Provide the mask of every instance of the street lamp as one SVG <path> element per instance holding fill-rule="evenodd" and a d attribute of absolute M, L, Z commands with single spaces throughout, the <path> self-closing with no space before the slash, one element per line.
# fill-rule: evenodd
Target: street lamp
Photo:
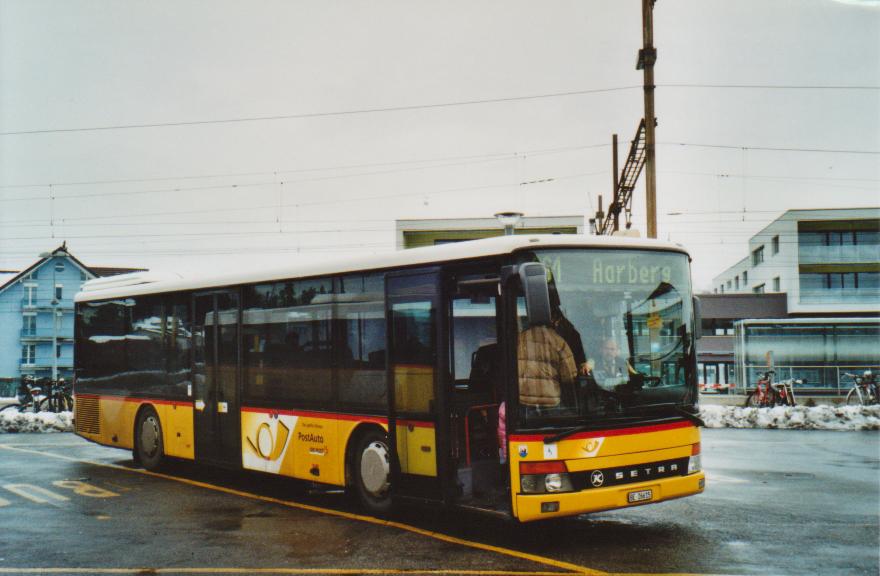
<path fill-rule="evenodd" d="M 518 225 L 524 215 L 519 212 L 499 212 L 494 215 L 504 227 L 504 235 L 514 235 L 514 228 Z"/>

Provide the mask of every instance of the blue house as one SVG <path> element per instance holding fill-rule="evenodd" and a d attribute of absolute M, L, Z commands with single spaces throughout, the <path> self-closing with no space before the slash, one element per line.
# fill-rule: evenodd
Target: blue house
<path fill-rule="evenodd" d="M 0 397 L 14 395 L 22 376 L 71 378 L 73 369 L 74 304 L 73 299 L 83 282 L 94 277 L 130 272 L 136 270 L 125 268 L 89 268 L 69 253 L 65 243 L 50 253 L 41 254 L 40 259 L 21 272 L 3 275 L 0 279 Z"/>

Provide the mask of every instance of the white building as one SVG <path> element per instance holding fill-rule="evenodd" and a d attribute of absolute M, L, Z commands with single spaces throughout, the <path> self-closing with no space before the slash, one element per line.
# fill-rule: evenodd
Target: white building
<path fill-rule="evenodd" d="M 747 256 L 713 279 L 713 292 L 717 294 L 783 292 L 787 294 L 788 313 L 792 315 L 873 315 L 880 312 L 880 208 L 853 209 L 789 210 L 749 239 Z"/>

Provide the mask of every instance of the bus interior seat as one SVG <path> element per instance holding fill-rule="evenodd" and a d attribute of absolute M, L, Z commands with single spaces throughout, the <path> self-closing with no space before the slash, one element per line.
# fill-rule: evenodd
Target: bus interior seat
<path fill-rule="evenodd" d="M 493 400 L 497 400 L 498 394 L 496 393 L 498 369 L 498 343 L 493 343 L 482 346 L 472 353 L 469 389 L 472 393 L 484 394 Z"/>

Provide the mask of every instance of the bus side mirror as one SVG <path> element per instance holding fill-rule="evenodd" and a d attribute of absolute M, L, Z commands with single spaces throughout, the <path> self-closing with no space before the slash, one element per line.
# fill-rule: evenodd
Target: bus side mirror
<path fill-rule="evenodd" d="M 546 325 L 551 325 L 551 312 L 546 268 L 542 263 L 522 263 L 519 268 L 519 275 L 525 297 L 529 326 Z"/>
<path fill-rule="evenodd" d="M 697 296 L 693 296 L 693 304 L 695 327 L 695 331 L 694 338 L 699 340 L 702 336 L 702 321 L 701 304 L 700 300 Z"/>

